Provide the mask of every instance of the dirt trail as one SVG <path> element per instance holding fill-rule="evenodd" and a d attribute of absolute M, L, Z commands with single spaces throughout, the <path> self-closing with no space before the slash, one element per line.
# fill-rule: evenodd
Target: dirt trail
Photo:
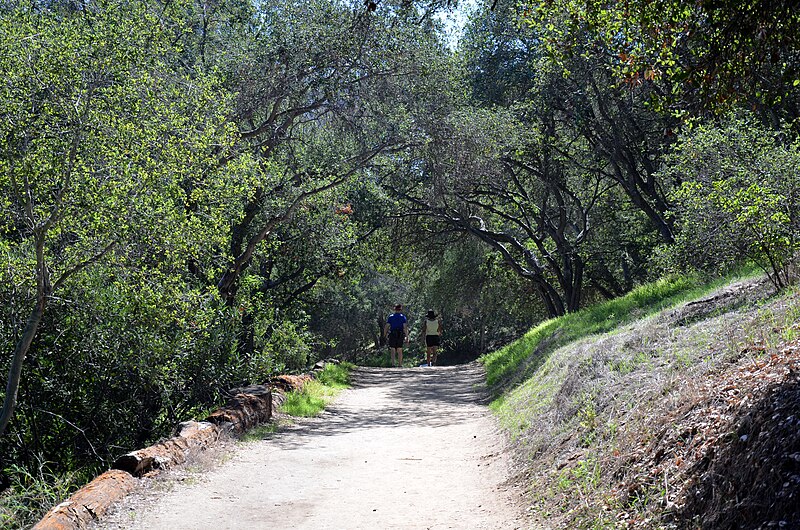
<path fill-rule="evenodd" d="M 118 514 L 105 524 L 105 528 L 186 529 L 505 529 L 522 528 L 514 492 L 502 486 L 508 470 L 502 437 L 475 388 L 483 379 L 481 367 L 470 366 L 399 369 L 360 369 L 354 373 L 354 384 L 321 417 L 303 421 L 281 433 L 236 449 L 233 459 L 202 476 L 195 485 L 182 484 L 150 501 L 123 506 Z"/>

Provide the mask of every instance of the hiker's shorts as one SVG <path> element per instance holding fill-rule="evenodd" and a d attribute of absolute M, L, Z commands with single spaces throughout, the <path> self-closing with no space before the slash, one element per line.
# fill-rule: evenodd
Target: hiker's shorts
<path fill-rule="evenodd" d="M 401 328 L 400 330 L 391 330 L 388 337 L 388 344 L 390 348 L 402 348 L 404 341 L 404 332 Z"/>

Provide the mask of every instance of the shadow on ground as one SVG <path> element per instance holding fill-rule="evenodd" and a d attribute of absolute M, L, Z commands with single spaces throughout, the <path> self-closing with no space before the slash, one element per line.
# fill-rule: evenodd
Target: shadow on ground
<path fill-rule="evenodd" d="M 317 418 L 299 420 L 291 430 L 299 434 L 312 432 L 316 435 L 332 436 L 367 428 L 391 428 L 405 426 L 434 427 L 444 427 L 469 421 L 482 411 L 487 399 L 484 370 L 479 364 L 443 367 L 395 368 L 359 368 L 352 373 L 352 389 L 362 393 L 364 401 L 346 406 L 335 403 Z M 274 442 L 284 448 L 302 445 L 302 437 L 277 437 Z"/>

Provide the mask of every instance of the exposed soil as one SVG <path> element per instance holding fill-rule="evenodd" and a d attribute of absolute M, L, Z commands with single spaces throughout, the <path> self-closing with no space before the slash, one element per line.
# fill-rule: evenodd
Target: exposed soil
<path fill-rule="evenodd" d="M 797 434 L 800 423 L 800 341 L 793 341 L 777 353 L 755 359 L 743 359 L 706 378 L 686 383 L 685 402 L 665 418 L 664 427 L 652 440 L 634 448 L 618 476 L 626 478 L 621 495 L 629 499 L 654 486 L 663 484 L 667 492 L 665 516 L 679 528 L 727 529 L 800 528 L 800 439 Z"/>
<path fill-rule="evenodd" d="M 535 510 L 547 520 L 547 528 L 631 528 L 651 530 L 765 530 L 771 528 L 800 528 L 800 347 L 800 292 L 776 293 L 764 280 L 756 278 L 732 283 L 707 296 L 597 336 L 578 341 L 555 351 L 531 381 L 508 393 L 503 421 L 513 429 L 520 428 L 516 450 L 523 456 L 519 477 L 537 486 L 531 489 Z"/>
<path fill-rule="evenodd" d="M 256 528 L 284 529 L 397 528 L 430 529 L 506 529 L 528 527 L 519 510 L 518 491 L 507 485 L 508 463 L 504 438 L 484 404 L 484 397 L 478 389 L 484 380 L 481 366 L 473 364 L 464 366 L 402 369 L 357 369 L 353 383 L 321 417 L 301 421 L 260 441 L 228 446 L 226 461 L 189 474 L 183 469 L 170 477 L 153 479 L 100 523 L 97 528 L 197 529 Z"/>

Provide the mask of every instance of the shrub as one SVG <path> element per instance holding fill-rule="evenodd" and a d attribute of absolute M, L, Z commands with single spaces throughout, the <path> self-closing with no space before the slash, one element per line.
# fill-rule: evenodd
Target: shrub
<path fill-rule="evenodd" d="M 682 138 L 668 157 L 664 175 L 669 179 L 683 182 L 672 195 L 678 231 L 677 244 L 665 254 L 674 268 L 690 267 L 705 271 L 724 271 L 749 260 L 760 266 L 777 288 L 786 287 L 796 279 L 793 266 L 798 244 L 798 216 L 800 209 L 797 190 L 800 183 L 800 151 L 797 143 L 789 145 L 783 144 L 779 133 L 766 130 L 751 119 L 739 117 L 730 117 L 718 125 L 701 125 Z"/>

